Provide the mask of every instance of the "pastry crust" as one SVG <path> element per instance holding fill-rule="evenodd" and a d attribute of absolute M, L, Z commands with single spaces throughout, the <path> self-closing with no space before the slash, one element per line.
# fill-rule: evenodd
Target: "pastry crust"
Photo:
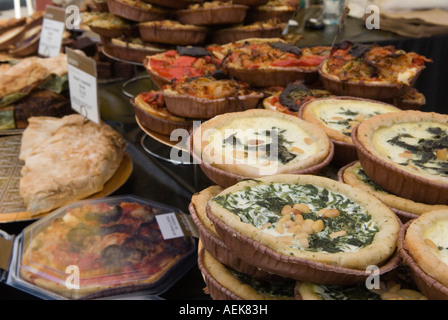
<path fill-rule="evenodd" d="M 243 5 L 235 4 L 231 2 L 219 1 L 211 1 L 209 2 L 205 2 L 198 4 L 194 4 L 185 9 L 177 10 L 176 14 L 177 20 L 184 24 L 189 24 L 202 26 L 206 26 L 241 23 L 244 19 L 246 15 L 246 12 L 249 7 Z"/>
<path fill-rule="evenodd" d="M 302 105 L 300 112 L 301 117 L 305 120 L 319 125 L 327 134 L 332 140 L 353 144 L 351 137 L 351 130 L 361 122 L 375 115 L 388 112 L 397 112 L 401 110 L 392 105 L 372 100 L 349 97 L 333 97 L 329 98 L 323 98 L 315 99 Z"/>
<path fill-rule="evenodd" d="M 423 203 L 417 202 L 391 194 L 380 187 L 374 184 L 374 182 L 369 179 L 363 170 L 359 161 L 356 161 L 343 168 L 341 174 L 341 181 L 345 183 L 361 189 L 368 192 L 372 193 L 386 204 L 392 208 L 395 209 L 412 214 L 414 219 L 425 212 L 436 210 L 441 210 L 443 209 L 448 210 L 448 206 L 444 205 L 430 205 Z"/>
<path fill-rule="evenodd" d="M 363 270 L 370 265 L 381 266 L 394 254 L 400 226 L 398 219 L 395 215 L 387 206 L 374 196 L 368 193 L 336 181 L 322 177 L 310 175 L 275 175 L 254 180 L 243 181 L 226 189 L 217 196 L 209 201 L 207 214 L 216 226 L 222 224 L 229 228 L 229 230 L 216 227 L 224 242 L 228 232 L 234 233 L 235 239 L 243 239 L 247 237 L 249 241 L 254 243 L 254 247 L 243 249 L 244 239 L 240 247 L 234 247 L 235 243 L 226 243 L 230 249 L 235 251 L 243 259 L 244 254 L 248 259 L 251 250 L 260 251 L 274 259 L 293 264 L 306 261 L 311 261 L 350 269 Z M 222 199 L 227 199 L 230 195 L 260 187 L 271 187 L 276 184 L 280 184 L 279 189 L 285 185 L 298 186 L 306 186 L 310 185 L 328 190 L 348 199 L 361 209 L 357 212 L 369 216 L 376 230 L 370 243 L 352 250 L 333 252 L 308 250 L 301 246 L 291 245 L 284 242 L 282 237 L 276 236 L 276 232 L 267 232 L 268 228 L 264 228 L 244 221 L 237 215 L 223 206 Z M 257 261 L 264 270 L 275 272 L 276 268 L 273 260 L 269 263 Z M 263 213 L 256 224 L 262 224 L 267 213 Z M 276 226 L 279 220 L 279 213 L 275 213 L 271 216 L 277 215 L 277 222 L 273 217 L 272 224 Z M 250 196 L 247 205 L 253 207 Z M 273 201 L 280 195 L 276 194 L 269 201 Z M 331 208 L 331 204 L 325 203 L 324 207 Z M 294 273 L 288 276 L 300 277 Z M 289 191 L 289 196 L 294 196 Z M 259 219 L 255 217 L 250 219 Z"/>
<path fill-rule="evenodd" d="M 105 182 L 113 176 L 122 161 L 126 145 L 121 135 L 106 124 L 98 125 L 77 114 L 73 114 L 62 118 L 44 117 L 31 117 L 27 128 L 23 134 L 19 159 L 25 161 L 21 172 L 20 189 L 20 194 L 29 212 L 34 215 L 39 213 L 46 212 L 74 201 L 82 199 L 101 190 Z"/>
<path fill-rule="evenodd" d="M 448 187 L 448 174 L 445 169 L 445 174 L 436 174 L 438 169 L 443 173 L 443 166 L 446 166 L 446 157 L 436 155 L 445 145 L 442 138 L 448 134 L 448 115 L 444 115 L 431 112 L 423 112 L 410 110 L 396 113 L 389 113 L 376 116 L 369 119 L 360 124 L 356 133 L 356 138 L 365 150 L 388 165 L 394 167 L 396 171 L 401 171 L 423 180 L 438 184 L 445 188 Z M 424 149 L 420 149 L 419 146 L 424 140 L 431 142 L 435 139 L 442 139 L 439 144 L 430 144 Z M 434 157 L 430 158 L 430 162 L 423 163 L 424 166 L 419 166 L 418 161 L 422 157 L 426 157 L 429 153 L 433 153 Z M 412 152 L 405 148 L 410 144 L 418 151 Z M 435 132 L 431 134 L 432 127 Z M 406 163 L 409 165 L 403 165 L 399 163 Z M 393 140 L 395 144 L 389 142 Z M 436 170 L 431 170 L 432 166 Z M 442 136 L 439 135 L 439 129 Z"/>
<path fill-rule="evenodd" d="M 163 20 L 161 21 L 152 21 L 141 23 L 138 26 L 141 38 L 146 41 L 174 45 L 198 45 L 204 42 L 208 33 L 208 29 L 204 27 L 193 25 L 185 25 L 172 20 Z"/>
<path fill-rule="evenodd" d="M 448 223 L 448 209 L 432 211 L 425 213 L 410 223 L 406 232 L 404 240 L 404 247 L 417 264 L 425 273 L 439 282 L 446 287 L 448 287 L 448 272 L 447 245 L 446 238 Z"/>
<path fill-rule="evenodd" d="M 293 287 L 291 290 L 291 296 L 276 295 L 264 293 L 259 291 L 251 285 L 244 282 L 235 275 L 237 274 L 233 272 L 214 258 L 210 253 L 203 249 L 199 252 L 198 265 L 202 272 L 211 296 L 215 300 L 294 300 Z M 281 286 L 281 284 L 275 283 L 276 287 Z M 285 280 L 286 283 L 289 280 Z M 291 279 L 289 282 L 293 282 Z"/>
<path fill-rule="evenodd" d="M 322 130 L 315 125 L 293 116 L 280 113 L 275 111 L 262 109 L 254 109 L 241 112 L 230 113 L 215 117 L 201 124 L 200 128 L 193 133 L 193 153 L 204 162 L 215 167 L 240 176 L 253 178 L 276 173 L 290 173 L 309 168 L 322 163 L 328 158 L 332 148 L 331 142 Z M 293 143 L 288 146 L 284 145 L 285 153 L 278 152 L 277 155 L 273 154 L 266 159 L 266 155 L 270 147 L 269 143 L 278 144 L 281 149 L 283 139 L 289 140 L 294 139 Z M 278 130 L 287 130 L 283 138 L 279 137 L 278 141 L 268 141 L 270 136 L 266 131 Z M 246 139 L 247 147 L 233 146 L 223 142 L 229 138 Z M 243 148 L 247 149 L 243 155 Z M 251 149 L 253 142 L 255 147 Z"/>

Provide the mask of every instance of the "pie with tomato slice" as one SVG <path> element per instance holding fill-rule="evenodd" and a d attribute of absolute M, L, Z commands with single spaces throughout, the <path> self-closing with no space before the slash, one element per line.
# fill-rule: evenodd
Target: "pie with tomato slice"
<path fill-rule="evenodd" d="M 156 218 L 157 215 L 169 212 L 166 208 L 131 197 L 113 198 L 75 204 L 64 209 L 54 216 L 33 227 L 29 233 L 33 237 L 26 237 L 20 268 L 21 277 L 27 282 L 47 291 L 57 294 L 69 299 L 88 299 L 92 297 L 102 297 L 123 292 L 130 292 L 151 287 L 170 272 L 175 272 L 172 267 L 196 251 L 193 239 L 181 237 L 170 239 L 164 239 Z M 79 288 L 75 289 L 67 285 L 67 280 L 76 273 L 66 273 L 69 267 L 76 267 L 78 271 Z"/>
<path fill-rule="evenodd" d="M 144 61 L 144 65 L 154 84 L 160 88 L 174 80 L 183 80 L 183 79 L 210 75 L 217 71 L 219 63 L 217 59 L 211 56 L 211 54 L 204 49 L 199 47 L 178 47 L 178 50 L 169 50 L 163 53 L 157 54 L 152 56 L 148 56 Z"/>
<path fill-rule="evenodd" d="M 285 41 L 279 38 L 271 38 L 267 39 L 259 38 L 252 38 L 234 42 L 220 46 L 212 46 L 208 47 L 215 57 L 222 61 L 221 67 L 224 72 L 233 77 L 242 81 L 246 82 L 255 87 L 284 86 L 291 82 L 301 80 L 307 83 L 314 83 L 318 78 L 318 67 L 328 56 L 330 52 L 330 48 L 325 46 L 318 46 L 314 47 L 300 48 Z"/>
<path fill-rule="evenodd" d="M 192 127 L 192 120 L 190 119 L 178 116 L 171 113 L 166 108 L 162 93 L 157 91 L 142 92 L 130 100 L 135 110 L 135 115 L 141 125 L 151 131 L 165 135 L 170 135 L 173 130 L 180 128 L 188 130 Z"/>

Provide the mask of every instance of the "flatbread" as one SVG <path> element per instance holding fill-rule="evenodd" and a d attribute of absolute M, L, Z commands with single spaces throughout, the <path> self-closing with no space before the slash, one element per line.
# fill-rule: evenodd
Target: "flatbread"
<path fill-rule="evenodd" d="M 29 117 L 29 125 L 23 134 L 19 158 L 24 161 L 19 187 L 21 196 L 29 212 L 33 215 L 51 210 L 69 203 L 86 197 L 102 190 L 103 186 L 114 174 L 122 161 L 126 144 L 122 136 L 105 123 L 99 125 L 77 114 L 73 114 L 62 118 L 46 117 Z"/>

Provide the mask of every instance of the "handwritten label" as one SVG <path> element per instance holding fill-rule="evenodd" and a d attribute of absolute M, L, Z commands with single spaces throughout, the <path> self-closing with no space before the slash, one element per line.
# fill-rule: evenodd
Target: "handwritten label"
<path fill-rule="evenodd" d="M 51 6 L 47 6 L 42 25 L 41 35 L 39 40 L 38 55 L 46 57 L 54 57 L 58 55 L 61 51 L 61 46 L 62 42 L 63 34 L 65 30 L 65 9 L 57 7 Z"/>
<path fill-rule="evenodd" d="M 165 240 L 175 238 L 187 236 L 199 237 L 198 231 L 191 218 L 183 213 L 178 212 L 176 213 L 171 213 L 159 214 L 155 216 L 163 237 Z"/>
<path fill-rule="evenodd" d="M 69 88 L 72 107 L 73 109 L 90 120 L 100 124 L 100 114 L 98 102 L 96 64 L 94 60 L 88 57 L 82 56 L 75 51 L 68 48 L 66 49 L 68 64 L 68 74 Z"/>

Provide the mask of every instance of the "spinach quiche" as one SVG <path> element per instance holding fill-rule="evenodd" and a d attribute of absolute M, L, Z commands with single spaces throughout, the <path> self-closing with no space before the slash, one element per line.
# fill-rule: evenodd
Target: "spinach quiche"
<path fill-rule="evenodd" d="M 254 109 L 241 112 L 227 113 L 213 118 L 201 124 L 193 133 L 193 145 L 192 152 L 194 157 L 199 160 L 213 181 L 221 185 L 227 186 L 242 178 L 252 178 L 281 173 L 315 172 L 326 166 L 333 156 L 332 144 L 323 131 L 315 125 L 293 116 L 265 109 Z M 220 180 L 219 173 L 225 177 L 230 176 L 231 182 L 227 183 Z"/>
<path fill-rule="evenodd" d="M 375 116 L 362 122 L 352 134 L 361 163 L 366 173 L 372 180 L 385 189 L 394 194 L 420 202 L 431 204 L 448 204 L 448 115 L 410 110 L 383 114 Z"/>
<path fill-rule="evenodd" d="M 198 260 L 198 264 L 207 286 L 207 290 L 213 300 L 295 300 L 294 291 L 295 281 L 291 279 L 285 279 L 272 281 L 255 278 L 243 273 L 234 270 L 222 264 L 217 260 L 206 250 L 202 249 L 199 254 Z"/>
<path fill-rule="evenodd" d="M 444 205 L 430 205 L 423 203 L 417 202 L 394 195 L 379 186 L 369 178 L 363 169 L 359 161 L 355 161 L 340 169 L 338 176 L 340 181 L 353 186 L 364 190 L 373 194 L 390 207 L 402 218 L 405 220 L 416 218 L 420 215 L 426 212 L 435 210 L 448 209 L 448 206 Z"/>
<path fill-rule="evenodd" d="M 432 284 L 435 280 L 444 287 L 445 294 L 448 293 L 448 243 L 447 239 L 448 229 L 448 210 L 445 209 L 426 212 L 416 219 L 411 221 L 405 231 L 403 243 L 403 248 L 412 259 L 415 264 L 428 276 L 431 278 L 427 285 L 436 288 L 438 285 Z"/>
<path fill-rule="evenodd" d="M 242 261 L 232 251 L 228 249 L 219 237 L 213 224 L 207 216 L 206 207 L 209 200 L 221 192 L 223 188 L 217 185 L 213 185 L 193 194 L 189 207 L 189 212 L 198 230 L 200 239 L 200 243 L 204 249 L 209 254 L 220 263 L 233 270 L 258 279 L 271 279 L 278 278 L 250 264 L 248 264 Z"/>
<path fill-rule="evenodd" d="M 397 267 L 399 259 L 395 258 L 396 246 L 400 225 L 398 218 L 384 203 L 371 194 L 331 179 L 320 176 L 281 174 L 250 180 L 242 181 L 224 190 L 208 202 L 207 215 L 214 224 L 219 235 L 229 249 L 233 250 L 243 261 L 250 261 L 262 269 L 289 278 L 326 284 L 351 284 L 365 281 L 367 275 L 366 268 L 371 265 L 379 266 L 381 272 L 387 272 Z"/>

